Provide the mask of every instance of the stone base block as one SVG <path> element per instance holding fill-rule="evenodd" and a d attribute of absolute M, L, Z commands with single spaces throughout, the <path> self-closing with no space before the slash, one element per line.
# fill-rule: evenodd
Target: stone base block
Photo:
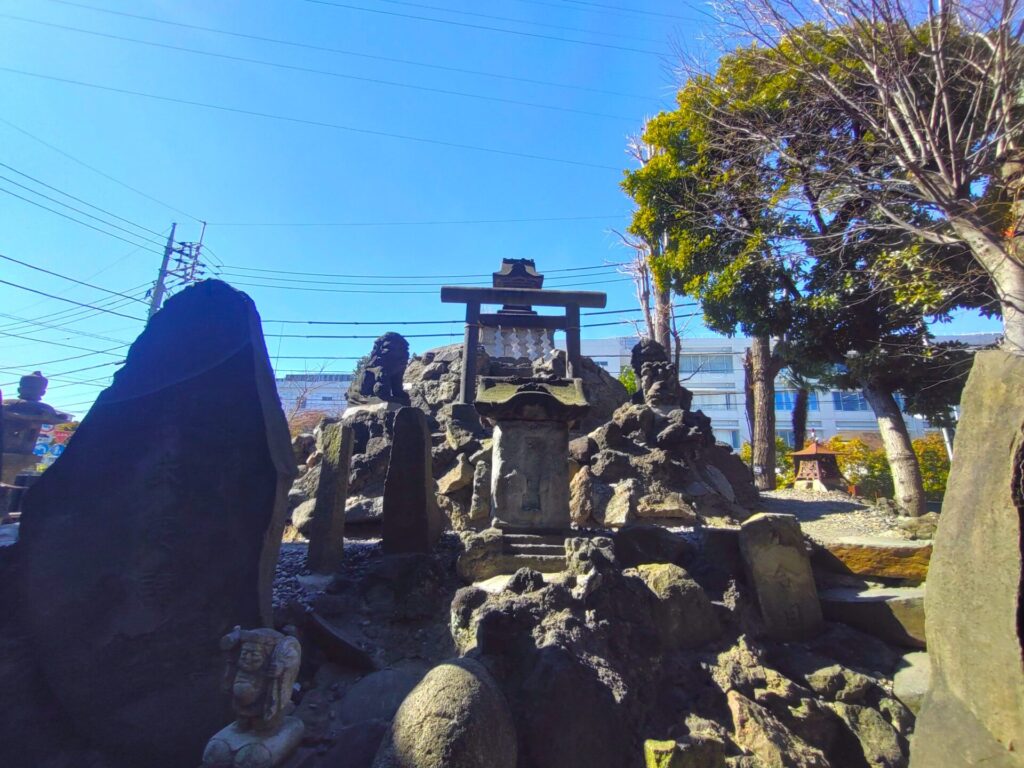
<path fill-rule="evenodd" d="M 914 648 L 925 648 L 924 587 L 903 587 L 899 588 L 875 588 L 860 590 L 849 588 L 827 589 L 819 594 L 825 619 L 841 622 L 895 645 Z"/>
<path fill-rule="evenodd" d="M 285 717 L 279 729 L 275 732 L 267 734 L 240 730 L 235 723 L 230 724 L 211 738 L 203 754 L 202 768 L 272 768 L 283 763 L 301 742 L 304 731 L 304 724 L 297 717 Z"/>

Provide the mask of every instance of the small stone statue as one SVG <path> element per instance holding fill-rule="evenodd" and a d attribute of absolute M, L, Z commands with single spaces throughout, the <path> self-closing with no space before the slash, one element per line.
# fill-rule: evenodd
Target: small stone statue
<path fill-rule="evenodd" d="M 203 756 L 203 766 L 222 768 L 271 768 L 283 762 L 298 745 L 303 736 L 304 726 L 300 720 L 285 714 L 301 661 L 301 647 L 297 639 L 266 628 L 243 630 L 239 626 L 221 639 L 221 647 L 227 656 L 224 689 L 230 693 L 237 720 L 210 738 Z"/>
<path fill-rule="evenodd" d="M 410 399 L 403 386 L 403 377 L 409 361 L 409 346 L 407 340 L 397 332 L 387 332 L 377 339 L 374 343 L 370 358 L 350 387 L 347 397 L 349 404 L 365 404 L 377 402 L 393 402 L 408 406 Z"/>
<path fill-rule="evenodd" d="M 678 380 L 674 366 L 667 362 L 644 362 L 639 373 L 640 379 L 639 388 L 647 405 L 657 408 L 674 409 L 681 408 L 688 411 L 692 400 L 692 393 L 681 386 Z"/>

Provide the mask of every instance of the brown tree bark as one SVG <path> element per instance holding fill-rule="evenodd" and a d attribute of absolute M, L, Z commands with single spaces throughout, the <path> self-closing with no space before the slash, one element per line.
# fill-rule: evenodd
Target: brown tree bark
<path fill-rule="evenodd" d="M 762 335 L 753 337 L 748 359 L 753 406 L 752 445 L 752 468 L 756 487 L 760 490 L 772 490 L 776 488 L 776 473 L 774 380 L 782 367 L 781 360 L 771 352 L 769 336 Z"/>
<path fill-rule="evenodd" d="M 915 517 L 922 515 L 927 511 L 922 478 L 917 457 L 913 450 L 912 443 L 903 414 L 890 389 L 871 382 L 863 382 L 862 386 L 865 397 L 875 413 L 893 479 L 895 500 L 903 514 Z"/>
<path fill-rule="evenodd" d="M 804 446 L 806 439 L 806 430 L 809 400 L 809 390 L 805 388 L 798 388 L 792 411 L 792 426 L 794 434 L 794 450 L 801 450 Z"/>

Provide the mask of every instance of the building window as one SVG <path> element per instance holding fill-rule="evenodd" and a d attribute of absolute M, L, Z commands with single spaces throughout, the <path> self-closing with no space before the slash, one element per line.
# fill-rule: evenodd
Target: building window
<path fill-rule="evenodd" d="M 838 411 L 871 411 L 870 407 L 862 393 L 858 391 L 832 391 L 833 405 L 834 409 Z"/>
<path fill-rule="evenodd" d="M 737 430 L 714 429 L 713 431 L 716 441 L 728 444 L 735 450 L 739 450 L 739 431 Z"/>
<path fill-rule="evenodd" d="M 783 389 L 775 391 L 775 411 L 792 411 L 795 407 L 797 391 L 792 389 Z M 808 395 L 808 411 L 819 411 L 819 406 L 818 397 L 816 392 L 810 391 Z"/>
<path fill-rule="evenodd" d="M 680 358 L 680 373 L 733 373 L 733 356 L 729 354 L 682 354 Z"/>
<path fill-rule="evenodd" d="M 735 406 L 734 397 L 732 393 L 701 393 L 694 394 L 691 409 L 714 410 L 732 410 Z"/>
<path fill-rule="evenodd" d="M 597 365 L 603 368 L 608 368 L 608 361 L 596 360 L 594 361 L 598 364 Z"/>
<path fill-rule="evenodd" d="M 793 430 L 778 429 L 776 431 L 776 435 L 784 440 L 787 445 L 791 448 L 795 448 L 795 434 Z"/>
<path fill-rule="evenodd" d="M 326 396 L 321 396 L 321 401 L 332 401 L 335 399 L 334 396 L 324 395 Z"/>

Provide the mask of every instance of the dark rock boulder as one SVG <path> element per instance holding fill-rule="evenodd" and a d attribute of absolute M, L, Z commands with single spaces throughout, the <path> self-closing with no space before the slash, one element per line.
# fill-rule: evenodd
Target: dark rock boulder
<path fill-rule="evenodd" d="M 76 728 L 99 746 L 148 766 L 198 765 L 205 741 L 230 719 L 220 685 L 224 667 L 217 643 L 234 625 L 261 626 L 271 623 L 271 585 L 286 514 L 286 495 L 295 472 L 295 460 L 255 307 L 247 296 L 218 281 L 204 281 L 172 297 L 130 348 L 125 365 L 88 413 L 65 452 L 25 497 L 21 527 L 24 599 L 39 666 Z"/>

